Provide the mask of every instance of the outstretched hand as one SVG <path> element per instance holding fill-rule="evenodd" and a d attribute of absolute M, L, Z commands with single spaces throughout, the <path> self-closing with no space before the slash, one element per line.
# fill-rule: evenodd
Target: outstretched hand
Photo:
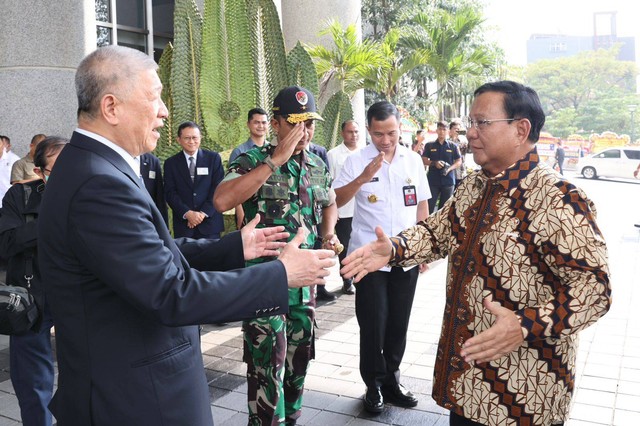
<path fill-rule="evenodd" d="M 358 282 L 369 273 L 376 271 L 385 266 L 389 263 L 390 258 L 392 251 L 392 246 L 391 241 L 379 225 L 375 229 L 377 240 L 370 243 L 354 251 L 345 258 L 342 262 L 344 266 L 341 270 L 341 274 L 347 279 L 353 277 L 355 282 Z"/>
<path fill-rule="evenodd" d="M 252 260 L 260 257 L 277 256 L 280 254 L 280 249 L 286 246 L 286 240 L 289 236 L 289 232 L 283 232 L 285 228 L 282 226 L 256 229 L 261 217 L 257 215 L 248 223 L 240 231 L 242 239 L 245 260 Z"/>
<path fill-rule="evenodd" d="M 321 284 L 326 284 L 325 279 L 330 273 L 329 269 L 336 264 L 334 259 L 335 253 L 331 250 L 322 250 L 300 249 L 299 247 L 305 240 L 306 234 L 303 228 L 299 228 L 296 235 L 285 247 L 278 258 L 284 265 L 286 270 L 289 287 L 294 288 Z"/>
<path fill-rule="evenodd" d="M 511 310 L 503 307 L 497 302 L 492 301 L 492 297 L 486 297 L 483 301 L 484 306 L 495 318 L 495 322 L 491 327 L 466 341 L 462 346 L 461 355 L 467 362 L 488 362 L 499 358 L 515 350 L 522 345 L 524 338 L 520 322 L 516 314 Z"/>

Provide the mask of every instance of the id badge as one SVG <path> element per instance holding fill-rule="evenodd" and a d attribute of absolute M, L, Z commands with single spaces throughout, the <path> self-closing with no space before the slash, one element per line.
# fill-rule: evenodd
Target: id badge
<path fill-rule="evenodd" d="M 413 184 L 408 186 L 404 186 L 403 189 L 404 202 L 405 206 L 416 206 L 417 204 L 416 188 Z"/>

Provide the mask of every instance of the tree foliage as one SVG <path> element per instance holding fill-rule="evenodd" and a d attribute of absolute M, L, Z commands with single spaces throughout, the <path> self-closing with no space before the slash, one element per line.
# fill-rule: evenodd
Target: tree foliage
<path fill-rule="evenodd" d="M 588 51 L 569 57 L 535 62 L 527 67 L 525 74 L 526 83 L 538 92 L 548 118 L 544 129 L 557 136 L 565 136 L 577 131 L 593 132 L 612 131 L 619 133 L 630 133 L 630 116 L 627 105 L 639 105 L 638 99 L 635 94 L 636 86 L 637 67 L 634 63 L 616 60 L 617 48 L 606 50 Z"/>
<path fill-rule="evenodd" d="M 378 69 L 387 67 L 388 65 L 379 49 L 378 43 L 369 40 L 359 41 L 356 26 L 352 23 L 345 28 L 336 20 L 330 20 L 319 35 L 330 35 L 334 45 L 332 50 L 321 45 L 307 46 L 307 50 L 314 60 L 318 74 L 321 79 L 320 92 L 324 93 L 332 80 L 337 80 L 341 91 L 353 96 L 357 90 L 364 88 L 366 77 Z"/>
<path fill-rule="evenodd" d="M 381 51 L 387 58 L 390 69 L 372 76 L 368 81 L 366 97 L 368 102 L 384 97 L 402 105 L 421 119 L 449 119 L 457 116 L 467 108 L 473 91 L 477 86 L 496 77 L 501 70 L 504 54 L 494 43 L 485 42 L 481 1 L 475 0 L 372 0 L 363 0 L 363 19 L 373 31 L 367 36 L 380 43 Z"/>

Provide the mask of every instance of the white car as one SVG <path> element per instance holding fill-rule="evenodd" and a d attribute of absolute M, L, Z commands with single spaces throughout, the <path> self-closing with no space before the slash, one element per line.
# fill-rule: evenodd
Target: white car
<path fill-rule="evenodd" d="M 640 163 L 640 148 L 636 147 L 617 147 L 606 149 L 600 152 L 579 159 L 577 169 L 585 178 L 594 179 L 601 177 L 634 179 L 634 172 Z"/>

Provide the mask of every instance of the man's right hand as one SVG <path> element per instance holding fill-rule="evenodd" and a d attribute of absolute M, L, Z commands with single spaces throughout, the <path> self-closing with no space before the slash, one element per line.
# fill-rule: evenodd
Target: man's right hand
<path fill-rule="evenodd" d="M 295 237 L 285 247 L 278 258 L 284 265 L 286 270 L 289 287 L 296 288 L 320 284 L 326 284 L 325 279 L 330 273 L 329 268 L 335 265 L 336 261 L 332 258 L 336 255 L 332 250 L 320 250 L 300 249 L 299 247 L 305 238 L 305 233 L 303 228 L 300 227 Z"/>
<path fill-rule="evenodd" d="M 306 130 L 304 121 L 294 125 L 292 129 L 283 140 L 278 139 L 278 144 L 274 150 L 271 158 L 274 164 L 279 167 L 280 166 L 287 162 L 294 152 L 296 147 L 303 137 Z"/>
<path fill-rule="evenodd" d="M 371 181 L 375 175 L 382 167 L 385 157 L 384 152 L 379 152 L 379 154 L 366 166 L 362 172 L 359 177 L 361 183 L 363 184 Z"/>
<path fill-rule="evenodd" d="M 355 282 L 358 282 L 369 273 L 376 271 L 388 264 L 392 251 L 392 242 L 379 225 L 375 229 L 377 240 L 369 243 L 357 249 L 347 256 L 342 262 L 344 266 L 340 271 L 342 276 L 348 279 L 353 277 Z"/>

